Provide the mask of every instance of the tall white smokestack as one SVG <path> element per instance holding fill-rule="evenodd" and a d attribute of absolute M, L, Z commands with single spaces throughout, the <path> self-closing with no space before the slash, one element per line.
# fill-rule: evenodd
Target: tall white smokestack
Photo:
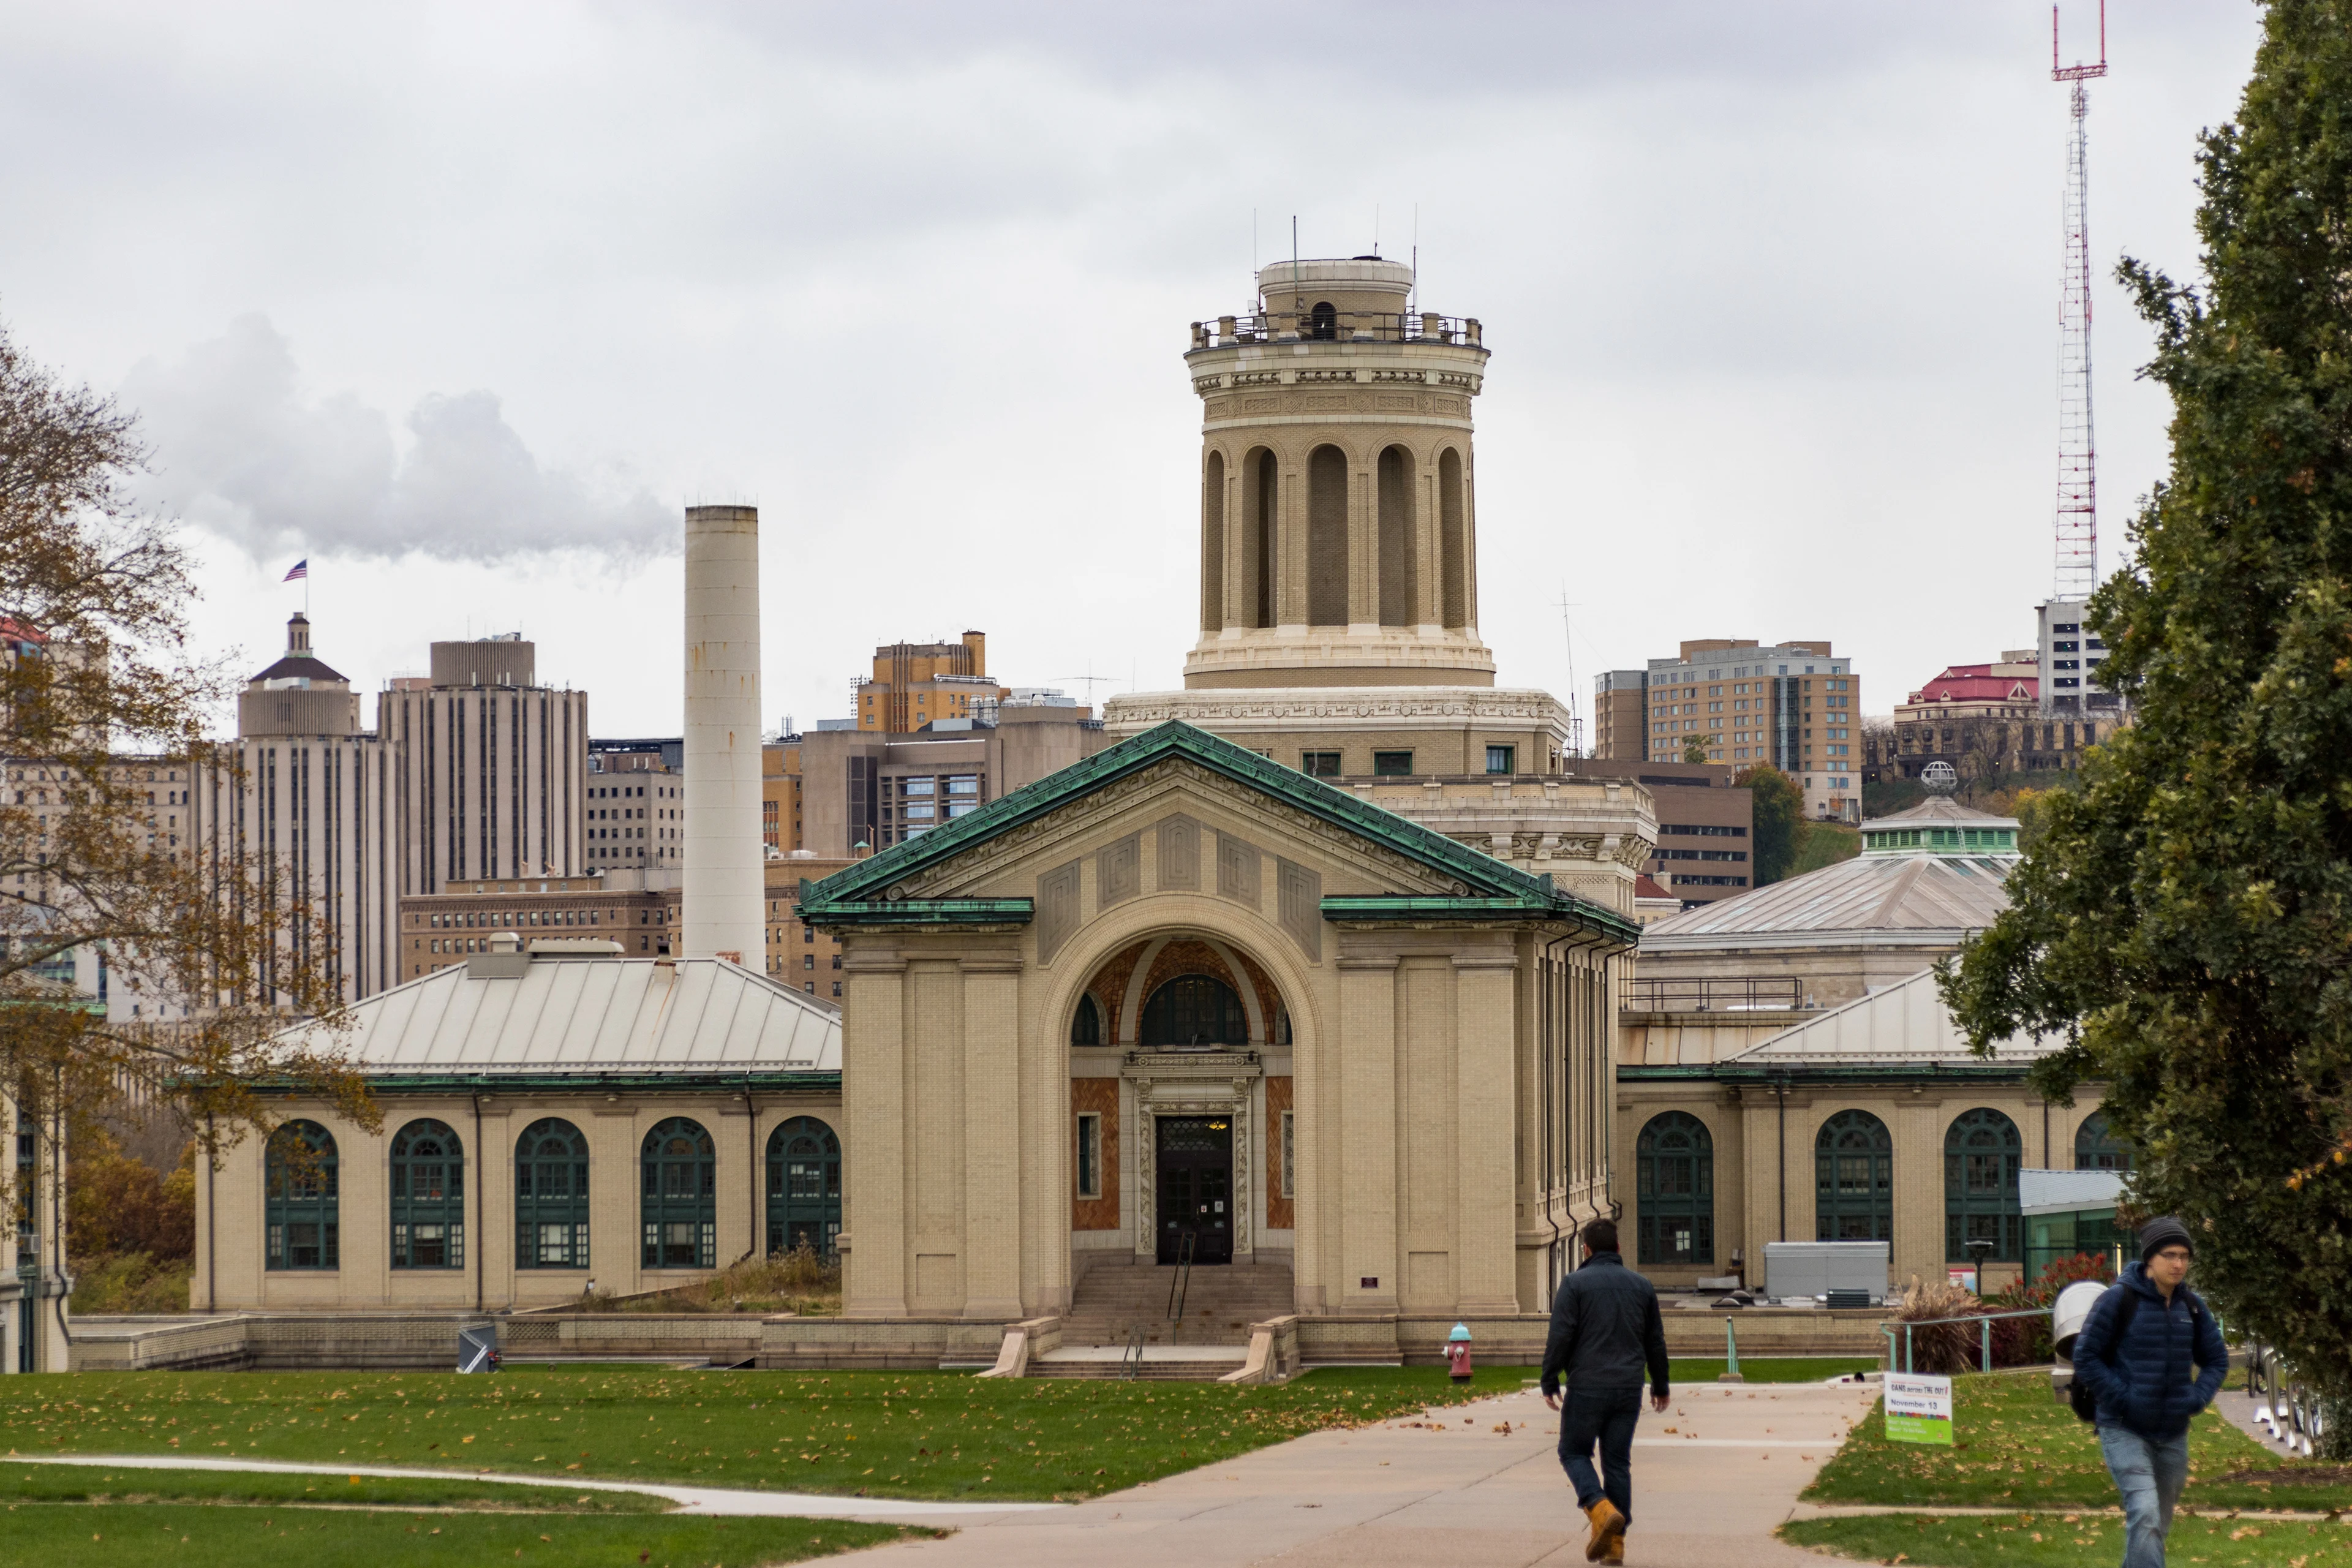
<path fill-rule="evenodd" d="M 764 853 L 761 833 L 761 784 L 757 508 L 744 506 L 688 507 L 685 525 L 685 772 L 681 957 L 723 956 L 752 967 L 763 967 Z"/>

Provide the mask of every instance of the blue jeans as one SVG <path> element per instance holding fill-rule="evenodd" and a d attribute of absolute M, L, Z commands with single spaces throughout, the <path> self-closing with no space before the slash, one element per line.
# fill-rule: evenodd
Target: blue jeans
<path fill-rule="evenodd" d="M 1571 1384 L 1564 1395 L 1559 1451 L 1566 1474 L 1576 1490 L 1579 1507 L 1588 1509 L 1604 1494 L 1629 1523 L 1632 1520 L 1630 1452 L 1643 1398 L 1643 1387 L 1580 1389 Z M 1601 1450 L 1601 1473 L 1597 1475 L 1591 1457 L 1596 1439 Z"/>
<path fill-rule="evenodd" d="M 2164 1440 L 2152 1439 L 2122 1427 L 2102 1425 L 2097 1430 L 2105 1463 L 2121 1496 L 2125 1518 L 2126 1548 L 2121 1568 L 2165 1568 L 2167 1538 L 2177 1501 L 2186 1483 L 2189 1459 L 2187 1433 Z"/>

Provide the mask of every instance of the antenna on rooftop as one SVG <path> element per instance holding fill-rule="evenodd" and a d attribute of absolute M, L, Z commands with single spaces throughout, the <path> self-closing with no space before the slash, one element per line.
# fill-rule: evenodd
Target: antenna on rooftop
<path fill-rule="evenodd" d="M 1578 702 L 1578 687 L 1575 674 L 1572 641 L 1572 627 L 1570 612 L 1580 605 L 1568 600 L 1566 584 L 1563 580 L 1559 605 L 1562 612 L 1564 642 L 1568 661 L 1567 698 L 1570 718 L 1570 742 L 1571 754 L 1578 757 L 1584 756 L 1581 716 Z"/>
<path fill-rule="evenodd" d="M 2095 452 L 2093 415 L 2090 337 L 2093 313 L 2087 229 L 2087 81 L 2107 74 L 2104 0 L 2099 1 L 2100 51 L 2096 64 L 2060 65 L 2059 5 L 2053 5 L 2053 80 L 2071 83 L 2071 132 L 2063 205 L 2064 247 L 2063 270 L 2059 395 L 2061 422 L 2053 584 L 2055 598 L 2083 598 L 2095 589 L 2097 579 Z"/>

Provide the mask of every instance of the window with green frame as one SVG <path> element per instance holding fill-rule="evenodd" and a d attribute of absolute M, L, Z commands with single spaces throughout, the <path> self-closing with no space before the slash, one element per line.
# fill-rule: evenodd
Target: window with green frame
<path fill-rule="evenodd" d="M 314 1121 L 296 1121 L 281 1125 L 271 1137 L 265 1163 L 266 1268 L 272 1270 L 339 1269 L 339 1179 L 337 1146 L 332 1136 Z"/>
<path fill-rule="evenodd" d="M 2095 1111 L 2077 1130 L 2074 1141 L 2074 1168 L 2078 1170 L 2105 1170 L 2130 1171 L 2135 1167 L 2133 1148 L 2113 1134 L 2105 1111 Z"/>
<path fill-rule="evenodd" d="M 403 1127 L 391 1144 L 391 1267 L 395 1269 L 437 1269 L 463 1268 L 465 1259 L 463 1147 L 454 1131 L 437 1120 L 423 1119 Z"/>
<path fill-rule="evenodd" d="M 1885 1123 L 1869 1112 L 1851 1109 L 1828 1118 L 1817 1137 L 1817 1241 L 1892 1240 L 1892 1141 Z"/>
<path fill-rule="evenodd" d="M 1713 1263 L 1712 1139 L 1703 1121 L 1684 1111 L 1668 1111 L 1653 1118 L 1641 1131 L 1635 1150 L 1639 1265 L 1648 1266 L 1706 1265 Z"/>
<path fill-rule="evenodd" d="M 775 1127 L 767 1143 L 767 1250 L 770 1256 L 791 1252 L 804 1246 L 820 1258 L 835 1257 L 842 1216 L 841 1152 L 838 1138 L 830 1127 L 815 1118 L 799 1115 Z"/>
<path fill-rule="evenodd" d="M 648 1268 L 716 1268 L 716 1203 L 715 1147 L 709 1133 L 692 1120 L 673 1117 L 659 1123 L 646 1135 L 642 1147 L 642 1266 Z"/>
<path fill-rule="evenodd" d="M 567 1121 L 550 1117 L 530 1124 L 517 1142 L 515 1161 L 515 1226 L 518 1268 L 584 1268 L 588 1267 L 590 1226 L 588 1145 L 579 1130 Z"/>
<path fill-rule="evenodd" d="M 1947 1261 L 1968 1262 L 1975 1257 L 1967 1245 L 1972 1241 L 1991 1242 L 1990 1261 L 2021 1261 L 2023 1253 L 2019 1187 L 2023 1140 L 2014 1121 L 1996 1109 L 1979 1108 L 1959 1115 L 1948 1129 L 1946 1151 Z"/>

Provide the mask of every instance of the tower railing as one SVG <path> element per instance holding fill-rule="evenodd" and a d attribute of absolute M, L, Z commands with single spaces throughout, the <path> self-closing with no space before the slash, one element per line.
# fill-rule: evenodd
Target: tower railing
<path fill-rule="evenodd" d="M 1482 347 L 1482 324 L 1477 318 L 1454 318 L 1432 313 L 1265 312 L 1254 315 L 1225 316 L 1192 323 L 1193 348 L 1202 349 L 1270 342 L 1417 342 Z"/>

